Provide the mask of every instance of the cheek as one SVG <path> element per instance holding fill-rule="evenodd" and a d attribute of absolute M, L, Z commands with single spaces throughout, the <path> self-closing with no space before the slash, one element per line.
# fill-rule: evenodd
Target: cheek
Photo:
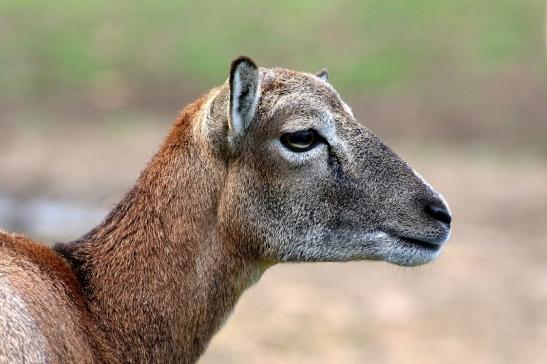
<path fill-rule="evenodd" d="M 365 183 L 358 179 L 345 174 L 341 177 L 336 175 L 325 185 L 324 190 L 320 195 L 324 197 L 323 203 L 324 209 L 329 211 L 329 216 L 331 216 L 333 226 L 340 228 L 355 228 L 361 230 L 365 230 L 378 224 L 380 211 L 376 194 L 373 190 L 368 189 Z"/>
<path fill-rule="evenodd" d="M 329 198 L 333 193 L 332 179 L 327 161 L 323 158 L 310 159 L 298 167 L 284 159 L 279 153 L 266 155 L 259 150 L 247 154 L 247 158 L 230 167 L 221 203 L 221 217 L 231 234 L 248 243 L 271 247 L 302 239 L 302 236 L 328 223 L 328 217 L 333 209 Z"/>

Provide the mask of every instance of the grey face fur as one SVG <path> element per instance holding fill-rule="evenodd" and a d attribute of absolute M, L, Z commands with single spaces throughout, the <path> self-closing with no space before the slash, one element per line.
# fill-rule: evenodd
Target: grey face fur
<path fill-rule="evenodd" d="M 450 234 L 450 213 L 443 198 L 375 135 L 356 121 L 351 111 L 331 85 L 325 82 L 326 73 L 318 76 L 281 69 L 258 69 L 249 58 L 241 58 L 233 62 L 229 83 L 217 90 L 206 111 L 205 124 L 218 120 L 216 125 L 206 125 L 209 141 L 227 161 L 227 172 L 225 188 L 219 207 L 221 223 L 232 236 L 238 236 L 242 247 L 256 247 L 264 260 L 276 262 L 344 261 L 366 259 L 383 260 L 400 265 L 410 266 L 424 264 L 436 258 Z M 312 147 L 294 151 L 286 140 L 308 138 L 311 132 L 315 135 Z"/>

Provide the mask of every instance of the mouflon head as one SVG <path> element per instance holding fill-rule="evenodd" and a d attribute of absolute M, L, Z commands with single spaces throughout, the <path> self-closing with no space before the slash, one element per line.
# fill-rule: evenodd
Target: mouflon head
<path fill-rule="evenodd" d="M 259 68 L 248 57 L 241 57 L 232 62 L 229 79 L 222 87 L 213 90 L 203 112 L 201 128 L 208 142 L 224 160 L 227 169 L 223 192 L 219 204 L 219 223 L 243 245 L 255 247 L 263 259 L 272 262 L 315 262 L 319 261 L 382 260 L 400 265 L 411 266 L 427 263 L 436 258 L 450 234 L 451 214 L 443 197 L 372 132 L 356 120 L 350 108 L 328 81 L 328 73 L 324 70 L 316 75 L 277 68 Z"/>

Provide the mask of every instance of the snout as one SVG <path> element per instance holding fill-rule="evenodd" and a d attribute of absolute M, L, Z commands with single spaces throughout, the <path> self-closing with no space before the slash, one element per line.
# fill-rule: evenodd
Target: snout
<path fill-rule="evenodd" d="M 449 238 L 451 229 L 452 215 L 445 200 L 437 192 L 435 198 L 429 200 L 424 204 L 423 211 L 425 215 L 432 223 L 433 227 L 431 227 L 432 233 L 435 237 L 436 242 L 441 244 L 446 242 Z"/>
<path fill-rule="evenodd" d="M 452 218 L 451 212 L 443 198 L 436 192 L 430 190 L 431 194 L 426 198 L 418 198 L 417 203 L 414 208 L 414 218 L 410 218 L 406 224 L 402 223 L 404 227 L 398 234 L 400 238 L 407 239 L 411 239 L 415 241 L 424 243 L 434 248 L 438 248 L 448 240 L 450 234 Z"/>
<path fill-rule="evenodd" d="M 437 199 L 429 203 L 426 203 L 424 207 L 424 212 L 433 219 L 439 222 L 450 226 L 452 220 L 452 216 L 445 203 L 441 199 Z"/>
<path fill-rule="evenodd" d="M 400 265 L 413 266 L 427 263 L 435 259 L 439 254 L 444 244 L 450 237 L 452 217 L 450 210 L 442 197 L 431 189 L 428 189 L 426 196 L 422 195 L 416 198 L 414 203 L 410 204 L 412 208 L 405 209 L 404 213 L 397 214 L 397 222 L 392 222 L 391 227 L 383 231 L 387 233 L 384 239 L 384 245 L 386 251 L 382 254 L 384 260 Z"/>

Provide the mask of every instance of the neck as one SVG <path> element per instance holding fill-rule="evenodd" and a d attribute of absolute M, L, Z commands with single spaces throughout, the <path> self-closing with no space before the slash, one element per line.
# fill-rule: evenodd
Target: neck
<path fill-rule="evenodd" d="M 226 166 L 205 147 L 206 143 L 199 143 L 195 125 L 200 121 L 205 99 L 201 99 L 184 110 L 162 148 L 142 174 L 137 184 L 102 224 L 78 241 L 56 247 L 72 265 L 80 281 L 88 307 L 124 362 L 193 362 L 197 359 L 230 312 L 245 289 L 254 282 L 262 270 L 255 254 L 238 248 L 238 242 L 217 221 L 219 202 L 225 178 Z"/>

